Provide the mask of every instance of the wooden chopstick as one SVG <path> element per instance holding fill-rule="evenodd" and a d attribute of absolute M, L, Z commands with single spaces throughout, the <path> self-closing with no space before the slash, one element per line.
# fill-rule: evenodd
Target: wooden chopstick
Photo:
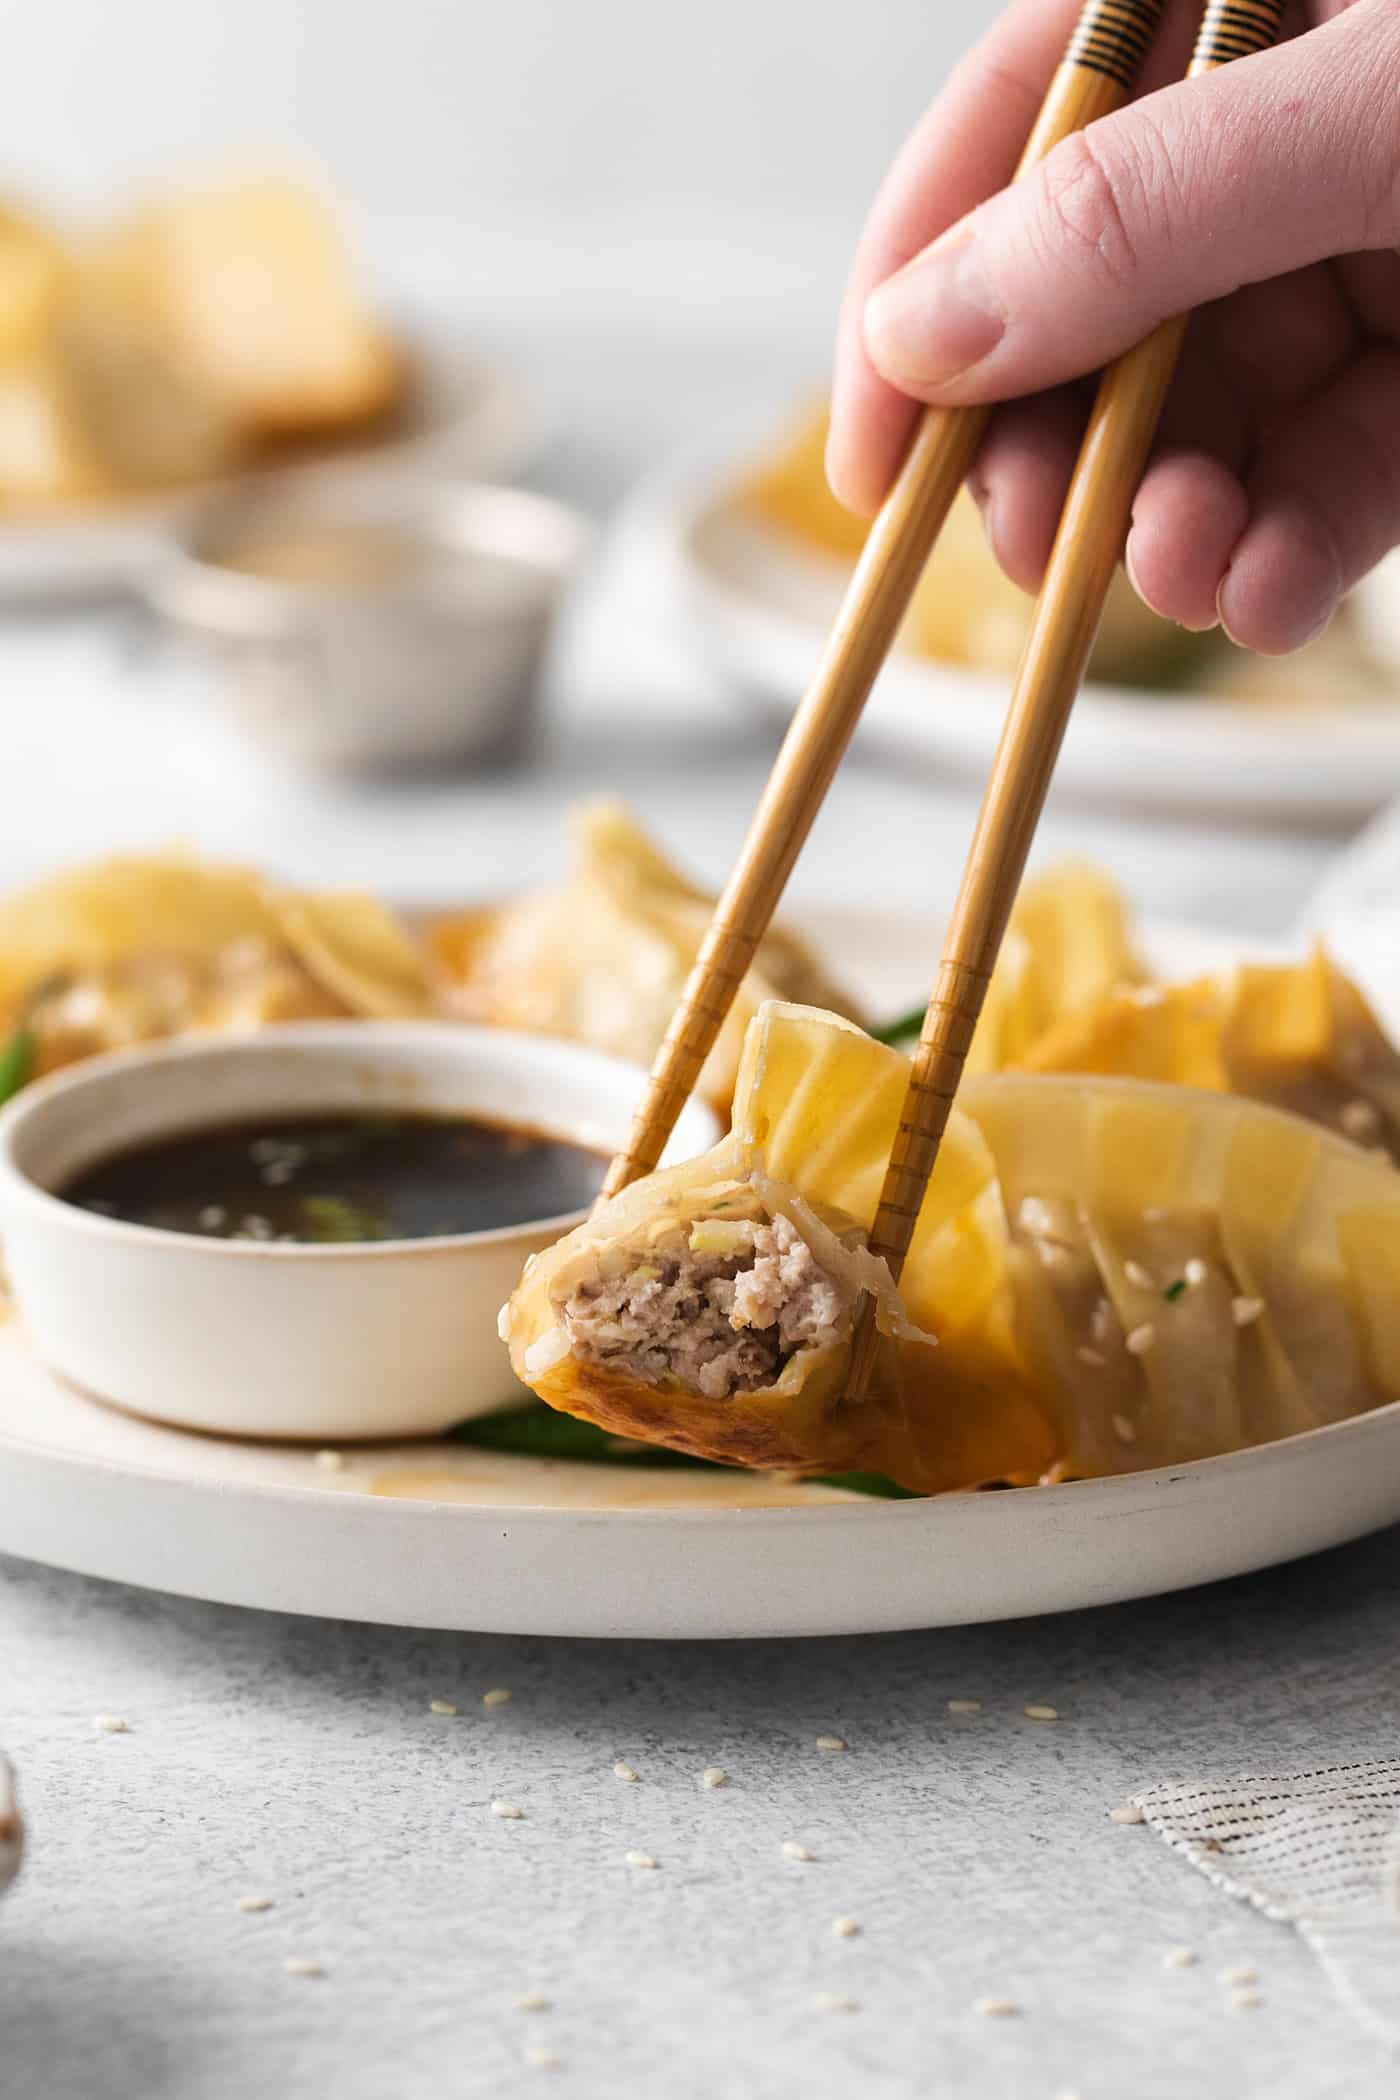
<path fill-rule="evenodd" d="M 1043 583 L 951 920 L 935 990 L 927 1010 L 869 1243 L 899 1278 L 1063 739 L 1126 537 L 1134 498 L 1169 389 L 1187 323 L 1185 316 L 1170 321 L 1108 369 L 1100 385 Z M 1188 78 L 1268 47 L 1278 34 L 1284 0 L 1208 0 Z M 876 1349 L 872 1305 L 865 1302 L 853 1352 L 846 1397 L 857 1402 L 867 1391 Z"/>
<path fill-rule="evenodd" d="M 654 1169 L 721 1029 L 849 743 L 939 533 L 980 446 L 990 410 L 925 411 L 900 474 L 872 527 L 813 680 L 790 728 L 657 1057 L 625 1147 L 612 1161 L 599 1202 Z M 1165 8 L 1166 0 L 1087 0 L 1017 169 L 1019 178 L 1061 140 L 1124 104 Z"/>

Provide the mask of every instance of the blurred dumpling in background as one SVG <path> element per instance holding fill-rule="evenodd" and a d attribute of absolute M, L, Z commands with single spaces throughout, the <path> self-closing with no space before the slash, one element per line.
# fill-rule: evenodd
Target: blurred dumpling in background
<path fill-rule="evenodd" d="M 447 1009 L 467 1019 L 579 1040 L 648 1066 L 662 1040 L 710 920 L 714 900 L 672 867 L 620 803 L 596 800 L 573 816 L 577 853 L 574 870 L 566 881 L 505 903 L 441 921 L 431 931 L 430 944 L 442 978 L 441 997 Z M 775 924 L 762 942 L 701 1078 L 700 1089 L 720 1110 L 728 1110 L 747 1022 L 765 997 L 787 997 L 854 1014 L 854 1001 L 834 985 L 803 941 Z"/>
<path fill-rule="evenodd" d="M 1029 624 L 1033 600 L 1004 576 L 989 548 L 975 504 L 964 491 L 955 504 L 919 586 L 906 622 L 906 640 L 922 654 L 969 668 L 1010 675 L 1016 669 Z M 738 502 L 749 515 L 818 552 L 853 560 L 864 543 L 868 525 L 838 503 L 827 485 L 824 459 L 828 418 L 823 410 L 811 412 L 741 481 Z M 1090 674 L 1108 682 L 1156 685 L 1178 676 L 1191 658 L 1213 647 L 1147 610 L 1120 571 L 1112 587 Z"/>
<path fill-rule="evenodd" d="M 77 389 L 57 350 L 68 281 L 68 260 L 62 244 L 35 216 L 15 206 L 0 206 L 0 509 L 90 499 L 106 486 L 98 451 L 83 426 Z"/>
<path fill-rule="evenodd" d="M 391 407 L 403 381 L 399 357 L 360 291 L 337 215 L 314 187 L 288 176 L 252 171 L 155 200 L 118 224 L 93 247 L 87 265 L 102 272 L 128 314 L 145 319 L 191 372 L 198 374 L 249 439 L 322 431 L 370 420 Z"/>
<path fill-rule="evenodd" d="M 76 506 L 216 476 L 294 440 L 316 439 L 372 424 L 396 407 L 404 388 L 403 359 L 359 292 L 336 214 L 316 189 L 292 177 L 248 173 L 151 202 L 98 233 L 66 235 L 20 207 L 0 207 L 0 508 L 18 512 Z"/>
<path fill-rule="evenodd" d="M 226 471 L 238 463 L 246 448 L 247 434 L 209 375 L 182 353 L 154 311 L 139 297 L 109 249 L 76 252 L 66 266 L 63 295 L 52 344 L 54 363 L 64 376 L 77 423 L 109 489 L 173 485 Z"/>

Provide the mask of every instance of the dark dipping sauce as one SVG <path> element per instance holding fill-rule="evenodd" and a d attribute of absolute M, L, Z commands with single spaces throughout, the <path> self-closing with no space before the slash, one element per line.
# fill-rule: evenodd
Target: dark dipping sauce
<path fill-rule="evenodd" d="M 366 1114 L 218 1125 L 131 1149 L 88 1170 L 60 1192 L 64 1200 L 94 1214 L 155 1228 L 213 1239 L 322 1245 L 433 1238 L 510 1227 L 587 1209 L 601 1187 L 607 1161 L 580 1145 L 523 1129 L 463 1118 Z"/>

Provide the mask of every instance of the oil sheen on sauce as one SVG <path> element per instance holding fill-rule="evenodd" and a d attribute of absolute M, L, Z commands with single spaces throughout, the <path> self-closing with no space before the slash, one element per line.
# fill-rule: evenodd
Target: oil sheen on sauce
<path fill-rule="evenodd" d="M 601 1187 L 607 1161 L 578 1144 L 534 1131 L 472 1119 L 376 1112 L 213 1125 L 125 1150 L 86 1170 L 59 1192 L 66 1201 L 97 1215 L 204 1238 L 318 1245 L 425 1239 L 505 1228 L 585 1210 Z"/>

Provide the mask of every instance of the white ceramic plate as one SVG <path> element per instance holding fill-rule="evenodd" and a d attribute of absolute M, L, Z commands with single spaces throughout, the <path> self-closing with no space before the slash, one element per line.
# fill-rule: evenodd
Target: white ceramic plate
<path fill-rule="evenodd" d="M 369 462 L 422 462 L 434 469 L 472 479 L 497 477 L 517 467 L 530 441 L 530 419 L 523 391 L 511 378 L 483 364 L 449 337 L 418 328 L 405 333 L 415 371 L 415 404 L 402 426 L 376 439 L 366 437 L 303 455 L 322 473 L 364 469 Z M 48 518 L 7 519 L 0 523 L 0 605 L 95 598 L 131 587 L 161 555 L 167 534 L 185 523 L 199 506 L 238 483 L 206 483 L 167 497 L 138 497 L 106 507 Z"/>
<path fill-rule="evenodd" d="M 1400 778 L 1400 705 L 1347 703 L 1328 706 L 1255 704 L 1088 685 L 1078 699 L 1058 764 L 1057 785 L 1122 808 L 1231 809 L 1331 824 L 1357 819 L 1388 799 Z M 803 552 L 740 515 L 726 491 L 729 477 L 684 461 L 656 478 L 638 495 L 625 525 L 630 546 L 651 550 L 662 602 L 713 671 L 778 721 L 786 723 L 810 679 L 845 582 L 843 566 Z M 876 683 L 860 733 L 869 750 L 958 773 L 985 773 L 999 738 L 1007 700 L 1007 682 L 897 650 Z"/>
<path fill-rule="evenodd" d="M 1345 967 L 1359 978 L 1389 1031 L 1400 1039 L 1400 806 L 1397 802 L 1379 816 L 1331 862 L 1307 909 L 1303 931 L 1324 939 Z M 1399 564 L 1390 581 L 1400 581 Z"/>
<path fill-rule="evenodd" d="M 1349 1540 L 1400 1518 L 1400 1405 L 1255 1450 L 1154 1472 L 1030 1491 L 883 1503 L 746 1475 L 541 1463 L 439 1442 L 355 1452 L 330 1470 L 310 1451 L 191 1435 L 109 1411 L 53 1381 L 12 1325 L 0 1327 L 0 1549 L 99 1576 L 249 1606 L 401 1624 L 562 1635 L 684 1637 L 839 1634 L 968 1622 L 1112 1602 L 1219 1579 Z M 876 912 L 827 910 L 817 916 L 831 960 L 873 1004 L 897 1009 L 916 995 L 939 929 Z M 1213 967 L 1237 951 L 1220 937 L 1164 928 L 1147 938 L 1155 960 L 1170 973 Z"/>

